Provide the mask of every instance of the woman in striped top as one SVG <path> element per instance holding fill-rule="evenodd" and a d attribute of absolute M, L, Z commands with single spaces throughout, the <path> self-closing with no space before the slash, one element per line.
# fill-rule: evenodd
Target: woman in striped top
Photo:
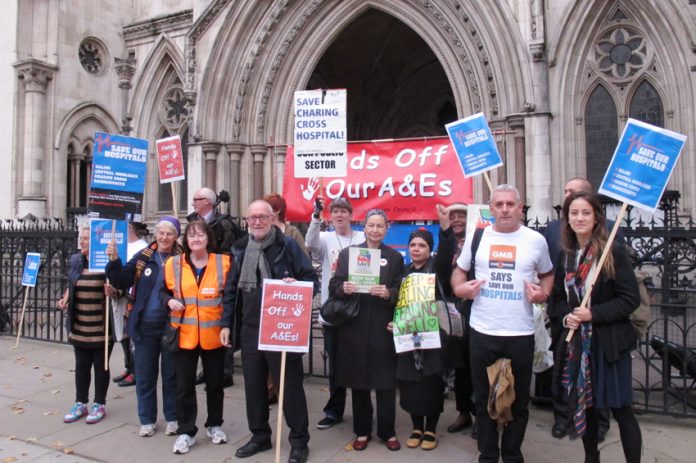
<path fill-rule="evenodd" d="M 67 326 L 70 342 L 74 348 L 76 365 L 75 369 L 76 403 L 64 417 L 64 422 L 69 423 L 76 421 L 85 416 L 88 424 L 98 423 L 106 416 L 105 404 L 109 383 L 109 370 L 105 368 L 105 336 L 109 335 L 109 356 L 113 346 L 113 340 L 109 334 L 105 333 L 105 295 L 112 296 L 116 293 L 115 289 L 106 284 L 104 273 L 93 273 L 88 271 L 88 263 L 90 232 L 89 227 L 80 230 L 79 238 L 80 252 L 71 256 L 68 280 L 68 285 L 63 296 L 58 302 L 58 307 L 67 313 Z M 87 404 L 93 368 L 94 372 L 95 394 L 93 406 L 88 410 Z"/>

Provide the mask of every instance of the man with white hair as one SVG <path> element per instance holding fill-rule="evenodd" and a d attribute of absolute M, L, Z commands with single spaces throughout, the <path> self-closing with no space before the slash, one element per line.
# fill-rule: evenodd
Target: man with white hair
<path fill-rule="evenodd" d="M 228 214 L 224 214 L 220 212 L 216 208 L 218 201 L 218 196 L 211 188 L 203 187 L 195 191 L 192 201 L 194 212 L 186 217 L 189 222 L 200 219 L 206 221 L 212 229 L 215 239 L 213 252 L 229 255 L 231 251 L 232 244 L 238 239 L 243 236 L 243 232 L 235 222 Z"/>
<path fill-rule="evenodd" d="M 236 450 L 235 458 L 247 458 L 272 447 L 268 397 L 266 385 L 269 371 L 275 384 L 280 385 L 281 352 L 260 351 L 258 348 L 263 279 L 282 279 L 286 281 L 313 281 L 315 295 L 319 289 L 318 279 L 309 259 L 294 239 L 287 236 L 273 224 L 273 208 L 267 201 L 257 200 L 249 205 L 246 218 L 249 236 L 234 243 L 232 273 L 224 290 L 222 326 L 220 338 L 223 345 L 241 347 L 248 426 L 252 434 L 251 440 Z M 284 416 L 290 429 L 289 440 L 291 447 L 288 463 L 305 463 L 309 453 L 307 444 L 309 440 L 307 403 L 303 385 L 302 353 L 286 353 Z"/>
<path fill-rule="evenodd" d="M 501 456 L 503 461 L 518 462 L 524 461 L 521 449 L 529 416 L 528 407 L 534 350 L 534 324 L 532 304 L 546 302 L 553 284 L 553 268 L 545 240 L 540 234 L 522 225 L 523 204 L 516 188 L 510 185 L 500 185 L 494 189 L 489 205 L 495 221 L 493 225 L 485 228 L 475 255 L 470 251 L 473 237 L 468 237 L 452 275 L 452 286 L 455 294 L 459 297 L 473 300 L 470 319 L 470 359 L 475 401 L 478 437 L 479 463 L 498 462 Z M 511 406 L 512 420 L 506 424 L 500 444 L 496 421 L 490 418 L 487 409 L 489 393 L 488 367 L 501 358 L 509 359 L 514 380 L 515 399 Z M 475 278 L 468 272 L 474 270 Z M 533 283 L 538 276 L 539 284 Z"/>

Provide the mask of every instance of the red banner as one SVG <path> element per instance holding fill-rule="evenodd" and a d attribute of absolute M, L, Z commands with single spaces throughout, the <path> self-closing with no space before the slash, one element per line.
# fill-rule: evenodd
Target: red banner
<path fill-rule="evenodd" d="M 348 169 L 346 178 L 293 178 L 295 156 L 291 145 L 286 160 L 283 194 L 287 202 L 286 218 L 290 221 L 308 222 L 314 207 L 314 200 L 321 189 L 328 205 L 332 200 L 342 196 L 350 200 L 353 210 L 353 218 L 359 220 L 364 219 L 367 211 L 373 208 L 384 209 L 389 219 L 397 221 L 420 220 L 437 220 L 436 203 L 448 205 L 454 202 L 472 203 L 472 180 L 464 177 L 458 158 L 447 137 L 424 140 L 348 143 Z"/>

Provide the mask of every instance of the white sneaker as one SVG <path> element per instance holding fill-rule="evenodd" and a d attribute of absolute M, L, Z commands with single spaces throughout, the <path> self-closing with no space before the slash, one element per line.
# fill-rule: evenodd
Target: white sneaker
<path fill-rule="evenodd" d="M 227 442 L 227 437 L 226 435 L 219 426 L 213 426 L 207 428 L 206 435 L 211 439 L 213 444 L 223 444 Z"/>
<path fill-rule="evenodd" d="M 157 427 L 155 423 L 151 424 L 142 425 L 139 432 L 139 436 L 144 437 L 150 437 L 152 436 L 156 433 Z"/>
<path fill-rule="evenodd" d="M 165 435 L 171 436 L 177 434 L 178 426 L 178 425 L 177 421 L 170 421 L 166 423 L 166 426 Z"/>
<path fill-rule="evenodd" d="M 186 434 L 180 434 L 176 440 L 172 451 L 176 454 L 184 454 L 189 452 L 190 447 L 195 444 L 195 438 Z"/>

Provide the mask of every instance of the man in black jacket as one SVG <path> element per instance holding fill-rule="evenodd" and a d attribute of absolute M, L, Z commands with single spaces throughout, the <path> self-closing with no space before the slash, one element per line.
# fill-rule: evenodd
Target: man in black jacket
<path fill-rule="evenodd" d="M 245 388 L 247 421 L 252 435 L 251 440 L 236 450 L 236 458 L 247 458 L 272 447 L 266 384 L 269 370 L 275 384 L 280 385 L 280 374 L 281 352 L 258 351 L 258 345 L 263 279 L 275 279 L 309 281 L 314 282 L 314 294 L 319 290 L 318 279 L 309 259 L 293 239 L 285 236 L 278 228 L 272 225 L 273 210 L 270 204 L 261 199 L 251 203 L 247 211 L 248 237 L 235 243 L 233 250 L 233 262 L 232 273 L 224 292 L 221 341 L 224 345 L 241 347 Z M 291 449 L 288 463 L 305 463 L 309 453 L 307 444 L 309 440 L 307 403 L 303 387 L 303 375 L 302 354 L 286 353 L 284 416 L 290 429 L 289 438 Z"/>
<path fill-rule="evenodd" d="M 442 285 L 446 298 L 454 298 L 450 281 L 453 269 L 455 266 L 465 240 L 467 220 L 467 205 L 460 203 L 454 203 L 447 207 L 437 204 L 437 212 L 440 225 L 439 236 L 439 243 L 435 259 L 435 268 L 438 280 Z M 448 340 L 446 348 L 448 363 L 455 366 L 454 392 L 458 414 L 457 419 L 446 429 L 450 433 L 456 433 L 472 426 L 472 416 L 475 412 L 472 396 L 473 390 L 469 368 L 469 358 L 468 335 L 460 340 L 454 339 Z M 467 303 L 458 300 L 460 306 Z"/>

